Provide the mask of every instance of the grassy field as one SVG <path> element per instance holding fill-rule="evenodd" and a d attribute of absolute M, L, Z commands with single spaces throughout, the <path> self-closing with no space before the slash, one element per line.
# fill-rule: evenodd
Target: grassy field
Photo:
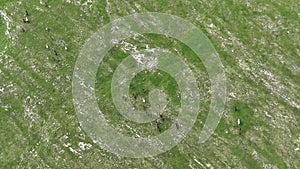
<path fill-rule="evenodd" d="M 0 3 L 0 146 L 0 168 L 179 168 L 298 168 L 300 164 L 300 49 L 300 2 L 288 0 L 249 2 L 236 0 L 220 1 L 188 1 L 178 0 L 174 2 L 149 0 L 125 1 L 114 0 L 100 1 L 75 1 L 71 0 L 61 1 L 48 0 L 34 1 L 2 1 Z M 214 45 L 224 66 L 227 79 L 228 95 L 225 112 L 213 136 L 205 143 L 199 144 L 199 136 L 209 110 L 210 96 L 209 92 L 210 84 L 207 72 L 201 61 L 187 46 L 174 39 L 160 35 L 146 34 L 135 39 L 128 39 L 129 47 L 123 44 L 118 45 L 107 54 L 98 69 L 95 93 L 99 107 L 103 112 L 112 126 L 127 135 L 133 136 L 137 134 L 141 136 L 156 135 L 166 130 L 178 113 L 180 93 L 174 79 L 164 72 L 140 72 L 130 84 L 130 94 L 134 99 L 133 104 L 139 109 L 149 105 L 148 95 L 151 89 L 158 88 L 163 90 L 167 95 L 168 104 L 163 116 L 166 120 L 159 124 L 162 131 L 158 131 L 154 122 L 144 125 L 136 124 L 125 119 L 117 111 L 112 101 L 110 87 L 113 72 L 134 46 L 139 50 L 147 47 L 167 49 L 185 60 L 196 77 L 201 98 L 199 115 L 193 128 L 181 143 L 169 151 L 155 157 L 140 159 L 119 157 L 103 149 L 93 142 L 80 126 L 73 106 L 72 89 L 72 78 L 74 66 L 81 47 L 92 34 L 104 25 L 116 19 L 129 14 L 146 11 L 172 14 L 184 18 L 195 25 L 204 32 Z M 27 17 L 31 23 L 22 22 Z M 236 125 L 239 118 L 242 125 Z M 242 135 L 238 134 L 241 127 Z"/>

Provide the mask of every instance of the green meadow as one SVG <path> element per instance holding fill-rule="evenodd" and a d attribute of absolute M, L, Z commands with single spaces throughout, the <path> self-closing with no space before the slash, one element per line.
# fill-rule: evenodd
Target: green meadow
<path fill-rule="evenodd" d="M 1 0 L 0 5 L 0 141 L 0 168 L 172 168 L 176 169 L 191 168 L 298 168 L 300 153 L 300 24 L 300 2 L 286 0 L 251 2 L 237 0 L 217 1 L 178 0 L 174 1 L 125 1 L 115 0 L 99 1 L 73 0 L 9 1 Z M 157 123 L 138 124 L 125 119 L 117 110 L 112 100 L 111 85 L 113 74 L 122 60 L 130 55 L 133 47 L 139 50 L 150 48 L 166 49 L 181 58 L 191 69 L 197 81 L 200 95 L 200 110 L 193 128 L 180 143 L 169 151 L 154 157 L 137 159 L 118 156 L 102 148 L 92 140 L 79 124 L 73 103 L 72 88 L 72 79 L 75 63 L 81 49 L 90 36 L 104 25 L 123 16 L 139 12 L 157 12 L 175 15 L 183 18 L 197 26 L 212 42 L 224 66 L 227 82 L 227 103 L 221 120 L 213 135 L 204 143 L 199 143 L 199 135 L 209 112 L 210 100 L 210 83 L 207 71 L 199 58 L 188 46 L 175 39 L 161 35 L 147 34 L 125 40 L 129 45 L 119 44 L 110 50 L 98 68 L 95 84 L 95 93 L 98 105 L 107 119 L 110 125 L 125 135 L 132 136 L 138 135 L 144 137 L 157 135 L 167 130 L 173 123 L 179 112 L 181 95 L 175 80 L 165 72 L 158 70 L 153 72 L 145 71 L 138 73 L 131 81 L 129 94 L 133 106 L 140 111 L 149 107 L 149 91 L 159 89 L 165 92 L 168 104 Z"/>

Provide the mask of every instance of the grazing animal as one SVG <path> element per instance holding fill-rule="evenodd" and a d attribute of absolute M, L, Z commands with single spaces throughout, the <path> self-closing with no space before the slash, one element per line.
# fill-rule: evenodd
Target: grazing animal
<path fill-rule="evenodd" d="M 160 129 L 159 125 L 157 125 L 157 128 L 160 133 L 161 131 L 161 127 Z"/>
<path fill-rule="evenodd" d="M 127 97 L 123 96 L 121 97 L 125 100 L 123 101 L 127 101 Z"/>
<path fill-rule="evenodd" d="M 161 113 L 160 115 L 160 119 L 163 121 L 165 121 L 165 119 L 163 115 Z"/>
<path fill-rule="evenodd" d="M 55 55 L 58 56 L 59 56 L 59 54 L 55 49 L 54 51 Z"/>
<path fill-rule="evenodd" d="M 146 110 L 147 110 L 147 106 L 143 105 L 143 109 Z"/>
<path fill-rule="evenodd" d="M 26 29 L 23 27 L 21 27 L 21 31 L 24 32 L 26 32 Z"/>
<path fill-rule="evenodd" d="M 160 124 L 159 120 L 156 120 L 156 127 L 159 132 L 161 132 L 161 129 L 159 125 Z"/>
<path fill-rule="evenodd" d="M 136 94 L 134 94 L 134 100 L 137 100 L 138 95 Z"/>
<path fill-rule="evenodd" d="M 175 122 L 176 129 L 178 130 L 180 127 L 179 123 L 177 122 Z"/>
<path fill-rule="evenodd" d="M 143 89 L 143 93 L 145 94 L 149 92 L 148 91 L 147 89 Z"/>
<path fill-rule="evenodd" d="M 28 17 L 24 17 L 26 18 L 22 20 L 24 21 L 22 22 L 26 23 L 30 23 L 30 19 L 29 21 Z"/>
<path fill-rule="evenodd" d="M 239 128 L 239 135 L 242 135 L 243 132 L 241 128 Z"/>
<path fill-rule="evenodd" d="M 54 58 L 54 60 L 53 58 L 54 62 L 59 63 L 61 61 L 58 59 Z"/>

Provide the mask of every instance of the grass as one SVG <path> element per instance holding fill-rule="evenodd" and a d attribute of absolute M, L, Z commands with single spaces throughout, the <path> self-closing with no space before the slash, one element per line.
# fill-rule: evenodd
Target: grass
<path fill-rule="evenodd" d="M 7 46 L 5 54 L 0 53 L 0 126 L 0 150 L 0 168 L 100 168 L 175 168 L 186 168 L 190 165 L 201 168 L 192 158 L 197 158 L 204 166 L 210 164 L 215 168 L 225 168 L 229 166 L 236 168 L 263 168 L 262 164 L 269 164 L 278 168 L 297 168 L 299 164 L 295 148 L 300 147 L 297 141 L 299 134 L 298 122 L 299 118 L 299 109 L 292 105 L 289 100 L 299 103 L 299 47 L 299 7 L 285 1 L 262 1 L 258 3 L 233 0 L 224 2 L 214 1 L 177 1 L 172 3 L 159 1 L 106 1 L 98 1 L 86 6 L 62 1 L 48 1 L 48 6 L 38 2 L 20 0 L 21 4 L 15 2 L 1 1 L 0 8 L 6 12 L 12 21 L 10 30 L 16 39 L 10 39 L 5 33 L 6 29 L 5 20 L 0 17 L 0 52 Z M 119 157 L 103 149 L 93 142 L 81 128 L 77 119 L 72 100 L 72 90 L 71 86 L 74 64 L 82 46 L 92 33 L 102 26 L 114 19 L 135 12 L 149 11 L 169 13 L 185 18 L 197 26 L 209 37 L 219 54 L 224 67 L 228 81 L 228 93 L 236 95 L 230 96 L 223 116 L 213 136 L 205 144 L 198 144 L 198 138 L 209 110 L 210 98 L 209 90 L 210 84 L 206 70 L 201 61 L 189 47 L 174 39 L 160 35 L 146 34 L 136 39 L 126 39 L 128 43 L 136 45 L 138 50 L 144 49 L 147 44 L 151 48 L 164 48 L 184 59 L 193 72 L 197 80 L 201 98 L 199 115 L 193 128 L 182 143 L 167 152 L 153 158 L 135 159 Z M 123 118 L 115 108 L 111 98 L 110 87 L 113 71 L 130 54 L 121 50 L 121 45 L 112 49 L 104 59 L 98 70 L 95 93 L 99 107 L 103 112 L 111 125 L 124 134 L 132 136 L 137 133 L 142 136 L 155 135 L 159 134 L 155 122 L 143 125 L 137 124 Z M 144 104 L 149 105 L 148 92 L 155 88 L 161 89 L 166 93 L 169 103 L 164 113 L 166 120 L 159 124 L 163 132 L 170 126 L 171 122 L 177 115 L 177 109 L 180 105 L 178 97 L 180 93 L 174 79 L 165 73 L 158 71 L 153 73 L 142 72 L 134 78 L 130 85 L 130 95 L 138 94 L 139 98 L 132 103 L 141 109 Z M 78 145 L 79 141 L 93 144 L 90 150 L 81 150 Z M 272 72 L 278 83 L 261 73 L 265 71 Z M 22 20 L 27 9 L 31 23 L 25 24 Z M 255 159 L 251 154 L 255 149 L 260 159 Z M 66 143 L 71 143 L 70 147 L 80 153 L 73 153 L 69 147 L 65 147 Z M 240 126 L 244 133 L 240 136 L 237 131 Z M 25 109 L 30 109 L 32 116 L 26 114 Z M 136 131 L 129 130 L 125 125 L 132 126 Z M 237 126 L 237 119 L 241 119 L 241 125 Z M 24 27 L 26 31 L 22 32 L 18 26 Z M 269 88 L 262 80 L 271 84 Z M 147 103 L 143 103 L 141 98 L 145 98 Z M 272 30 L 266 27 L 273 24 Z M 272 116 L 266 117 L 265 111 Z M 281 127 L 272 129 L 272 125 Z M 209 27 L 213 22 L 214 28 Z M 285 150 L 280 149 L 284 144 Z M 57 57 L 54 51 L 58 51 Z M 68 139 L 62 139 L 67 135 Z M 47 44 L 50 48 L 46 49 Z"/>
<path fill-rule="evenodd" d="M 9 40 L 7 36 L 0 36 L 0 51 L 4 51 L 5 47 L 9 44 Z M 0 21 L 0 34 L 3 35 L 4 35 L 6 30 L 6 26 L 3 18 L 1 16 Z"/>

